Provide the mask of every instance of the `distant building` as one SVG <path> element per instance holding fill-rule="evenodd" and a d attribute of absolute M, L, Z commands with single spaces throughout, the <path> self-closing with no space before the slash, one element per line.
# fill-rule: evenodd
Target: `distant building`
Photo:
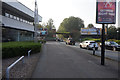
<path fill-rule="evenodd" d="M 118 27 L 120 27 L 120 0 L 118 3 Z"/>
<path fill-rule="evenodd" d="M 2 40 L 5 41 L 29 41 L 34 40 L 34 24 L 33 26 L 34 20 L 34 11 L 33 11 L 21 3 L 16 0 L 13 0 L 16 2 L 4 2 L 4 0 L 3 0 L 2 5 L 2 15 L 0 15 L 1 18 L 2 16 Z M 39 14 L 38 19 L 39 17 L 39 22 L 43 21 L 42 20 L 42 18 Z"/>

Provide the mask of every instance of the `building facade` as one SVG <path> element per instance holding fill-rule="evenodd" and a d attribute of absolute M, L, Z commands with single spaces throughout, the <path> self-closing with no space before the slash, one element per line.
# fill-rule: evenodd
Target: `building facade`
<path fill-rule="evenodd" d="M 34 40 L 34 31 L 35 33 L 34 28 L 34 11 L 33 11 L 21 3 L 16 0 L 13 1 L 15 2 L 6 2 L 2 1 L 2 15 L 0 15 L 2 19 L 2 41 L 5 41 L 3 42 L 8 41 L 30 41 Z M 38 14 L 39 22 L 43 21 L 42 20 L 42 17 L 39 15 Z"/>

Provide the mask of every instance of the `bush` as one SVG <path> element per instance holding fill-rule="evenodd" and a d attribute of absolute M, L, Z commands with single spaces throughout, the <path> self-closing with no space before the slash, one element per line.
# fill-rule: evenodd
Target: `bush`
<path fill-rule="evenodd" d="M 95 38 L 93 38 L 83 38 L 82 41 L 91 40 Z"/>
<path fill-rule="evenodd" d="M 101 42 L 101 39 L 90 39 L 92 40 L 99 43 Z"/>
<path fill-rule="evenodd" d="M 32 50 L 31 53 L 31 54 L 40 52 L 41 48 L 41 44 L 40 43 L 26 42 L 9 42 L 5 43 L 2 43 L 2 58 L 9 58 L 19 56 L 27 55 L 28 51 L 28 50 Z"/>
<path fill-rule="evenodd" d="M 107 41 L 113 41 L 119 44 L 120 44 L 120 40 L 110 39 Z"/>
<path fill-rule="evenodd" d="M 44 40 L 40 40 L 37 42 L 42 43 L 46 43 L 46 41 Z"/>

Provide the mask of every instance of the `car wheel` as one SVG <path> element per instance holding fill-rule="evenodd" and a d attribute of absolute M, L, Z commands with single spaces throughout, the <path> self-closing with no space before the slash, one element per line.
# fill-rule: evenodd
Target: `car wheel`
<path fill-rule="evenodd" d="M 82 48 L 81 44 L 80 47 L 81 48 Z"/>
<path fill-rule="evenodd" d="M 113 51 L 116 51 L 116 49 L 117 48 L 113 47 Z"/>
<path fill-rule="evenodd" d="M 87 50 L 89 50 L 89 47 L 87 45 Z"/>

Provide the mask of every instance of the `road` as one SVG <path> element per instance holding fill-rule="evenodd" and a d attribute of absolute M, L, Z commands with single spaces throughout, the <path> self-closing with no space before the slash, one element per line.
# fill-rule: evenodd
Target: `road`
<path fill-rule="evenodd" d="M 106 59 L 105 66 L 100 65 L 100 57 L 94 56 L 88 53 L 84 50 L 79 48 L 77 48 L 74 46 L 65 45 L 65 44 L 57 42 L 47 42 L 43 47 L 40 58 L 34 72 L 33 73 L 32 78 L 118 78 L 118 63 L 119 62 Z"/>
<path fill-rule="evenodd" d="M 113 60 L 120 61 L 120 57 L 118 57 L 118 54 L 120 54 L 120 52 L 116 51 L 108 50 L 106 48 L 105 53 L 105 57 Z M 101 56 L 101 48 L 99 47 L 97 51 L 96 49 L 96 54 L 97 56 Z M 75 46 L 70 46 L 72 47 L 81 48 L 79 46 L 79 42 L 78 44 L 77 42 Z M 88 50 L 84 49 L 86 51 L 91 54 L 93 54 L 93 51 L 92 50 Z M 63 42 L 63 44 L 64 44 L 64 43 Z"/>

